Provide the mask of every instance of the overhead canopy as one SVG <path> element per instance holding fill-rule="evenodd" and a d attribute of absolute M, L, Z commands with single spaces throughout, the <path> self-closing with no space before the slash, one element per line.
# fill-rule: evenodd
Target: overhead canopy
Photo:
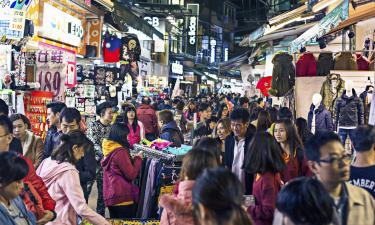
<path fill-rule="evenodd" d="M 220 73 L 222 73 L 230 70 L 234 68 L 236 68 L 244 64 L 246 64 L 248 63 L 248 59 L 250 54 L 250 51 L 248 51 L 244 53 L 225 62 L 219 64 L 219 69 Z"/>
<path fill-rule="evenodd" d="M 155 35 L 159 37 L 160 39 L 164 40 L 164 34 L 163 34 L 157 30 L 146 21 L 141 18 L 137 15 L 132 12 L 129 8 L 118 3 L 115 3 L 115 5 L 112 17 L 113 17 L 115 23 L 119 25 L 121 27 L 125 25 L 126 24 L 134 28 L 135 29 L 139 30 L 146 34 L 147 36 L 152 37 Z"/>

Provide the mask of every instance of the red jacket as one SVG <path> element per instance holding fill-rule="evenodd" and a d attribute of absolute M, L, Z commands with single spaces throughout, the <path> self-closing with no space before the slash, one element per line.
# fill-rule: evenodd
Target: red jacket
<path fill-rule="evenodd" d="M 21 155 L 18 155 L 26 161 L 29 167 L 29 170 L 27 175 L 23 180 L 24 183 L 32 184 L 34 189 L 36 189 L 39 195 L 42 200 L 42 202 L 44 210 L 54 211 L 55 209 L 55 202 L 52 198 L 48 192 L 48 190 L 45 185 L 43 181 L 36 173 L 35 169 L 31 160 Z"/>
<path fill-rule="evenodd" d="M 273 220 L 274 212 L 276 205 L 277 196 L 282 187 L 282 183 L 279 172 L 275 174 L 270 172 L 265 173 L 260 175 L 258 174 L 253 184 L 253 196 L 254 194 L 256 204 L 254 206 L 250 206 L 247 210 L 256 225 L 272 225 Z"/>
<path fill-rule="evenodd" d="M 155 110 L 153 109 L 151 105 L 142 104 L 137 110 L 137 114 L 138 120 L 139 120 L 143 123 L 145 130 L 145 134 L 158 134 L 158 123 Z"/>
<path fill-rule="evenodd" d="M 310 76 L 316 76 L 317 72 L 317 63 L 315 58 L 313 54 L 311 53 L 304 53 L 304 54 L 300 56 L 300 57 L 296 63 L 296 75 L 297 77 Z"/>
<path fill-rule="evenodd" d="M 282 181 L 285 183 L 297 177 L 303 176 L 310 177 L 312 176 L 312 173 L 309 168 L 307 164 L 307 160 L 305 155 L 301 163 L 297 156 L 296 156 L 292 159 L 294 160 L 290 160 L 289 158 L 284 158 L 286 165 L 286 169 L 280 172 Z"/>
<path fill-rule="evenodd" d="M 364 71 L 368 71 L 369 70 L 369 66 L 370 62 L 360 54 L 356 54 L 357 59 L 356 63 L 357 61 L 358 70 Z"/>

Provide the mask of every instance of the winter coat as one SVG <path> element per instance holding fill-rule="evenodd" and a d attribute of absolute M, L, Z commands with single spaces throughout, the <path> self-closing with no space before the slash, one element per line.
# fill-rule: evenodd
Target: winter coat
<path fill-rule="evenodd" d="M 82 188 L 86 189 L 88 183 L 94 181 L 96 176 L 97 162 L 95 158 L 95 153 L 93 148 L 87 150 L 82 158 L 77 162 L 76 167 L 78 169 L 79 173 L 80 180 Z"/>
<path fill-rule="evenodd" d="M 125 204 L 129 205 L 133 204 L 138 201 L 138 195 L 139 191 L 137 186 L 133 185 L 132 183 L 139 173 L 142 164 L 142 160 L 140 157 L 136 157 L 132 161 L 129 151 L 119 144 L 110 140 L 104 139 L 103 144 L 103 148 L 104 158 L 101 164 L 103 169 L 103 196 L 104 202 L 106 206 L 114 206 L 118 204 Z"/>
<path fill-rule="evenodd" d="M 30 159 L 33 163 L 34 167 L 37 168 L 41 162 L 42 161 L 43 153 L 43 142 L 41 138 L 33 134 L 33 132 L 27 130 L 26 132 L 26 136 L 25 140 L 23 144 L 23 155 Z"/>
<path fill-rule="evenodd" d="M 336 128 L 338 128 L 338 126 L 343 127 L 356 127 L 360 125 L 364 124 L 364 115 L 363 104 L 353 89 L 353 95 L 350 97 L 347 96 L 345 90 L 341 97 L 337 100 L 336 105 L 336 110 L 335 108 L 336 114 Z"/>
<path fill-rule="evenodd" d="M 184 137 L 181 131 L 177 125 L 175 121 L 172 121 L 162 127 L 161 132 L 160 138 L 168 141 L 173 142 L 172 147 L 181 147 L 182 144 L 184 144 Z"/>
<path fill-rule="evenodd" d="M 351 54 L 353 53 L 347 52 L 341 52 L 335 57 L 334 70 L 358 70 L 357 62 L 356 61 L 356 57 Z"/>
<path fill-rule="evenodd" d="M 24 203 L 20 197 L 18 197 L 10 201 L 20 210 L 20 211 L 24 218 L 25 217 L 31 224 L 29 225 L 36 225 L 36 219 L 33 213 L 32 213 L 28 211 L 27 210 Z M 17 225 L 13 218 L 12 217 L 9 213 L 7 209 L 2 205 L 4 204 L 0 204 L 0 224 L 5 225 Z"/>
<path fill-rule="evenodd" d="M 312 103 L 310 110 L 308 114 L 308 128 L 311 132 L 312 127 L 313 117 L 315 112 L 315 132 L 320 131 L 333 131 L 333 124 L 332 117 L 329 111 L 325 109 L 324 105 L 322 104 L 321 103 L 317 109 L 315 109 L 315 107 Z"/>
<path fill-rule="evenodd" d="M 154 109 L 153 109 L 151 105 L 142 104 L 137 110 L 137 114 L 138 120 L 142 122 L 144 126 L 145 130 L 145 134 L 153 134 L 157 135 L 158 133 L 158 125 L 156 113 Z"/>
<path fill-rule="evenodd" d="M 356 59 L 358 70 L 367 71 L 369 70 L 369 64 L 370 64 L 368 60 L 360 54 L 356 54 L 357 61 Z"/>
<path fill-rule="evenodd" d="M 274 212 L 276 205 L 277 196 L 283 185 L 279 173 L 267 172 L 261 175 L 257 175 L 253 185 L 253 194 L 255 198 L 256 203 L 254 206 L 250 206 L 247 210 L 253 220 L 255 225 L 271 225 L 273 220 Z"/>
<path fill-rule="evenodd" d="M 100 120 L 96 120 L 89 124 L 87 132 L 87 136 L 93 143 L 94 144 L 95 158 L 99 166 L 101 160 L 103 157 L 102 147 L 102 143 L 103 139 L 107 137 L 109 134 L 111 125 L 106 126 L 101 123 Z"/>
<path fill-rule="evenodd" d="M 295 82 L 295 70 L 294 66 L 292 62 L 293 61 L 293 57 L 287 53 L 282 52 L 275 55 L 272 61 L 273 65 L 274 64 L 272 76 L 272 83 L 270 91 L 269 91 L 271 95 L 278 97 L 282 97 L 283 96 L 294 86 Z"/>
<path fill-rule="evenodd" d="M 288 156 L 284 155 L 284 160 L 286 164 L 286 168 L 282 171 L 280 173 L 282 181 L 286 183 L 287 182 L 295 178 L 303 176 L 308 177 L 312 176 L 312 173 L 308 166 L 307 161 L 307 159 L 303 150 L 301 149 L 297 149 L 296 151 L 293 159 L 290 159 L 290 156 Z"/>
<path fill-rule="evenodd" d="M 48 223 L 48 225 L 76 225 L 78 215 L 86 219 L 91 223 L 95 225 L 109 224 L 104 218 L 92 210 L 86 203 L 80 183 L 78 171 L 72 163 L 65 162 L 59 163 L 58 161 L 47 158 L 42 162 L 37 171 L 37 174 L 42 178 L 48 189 L 48 191 L 52 197 L 56 202 L 56 208 L 57 218 L 52 222 Z"/>
<path fill-rule="evenodd" d="M 326 76 L 331 73 L 329 72 L 334 69 L 334 63 L 333 54 L 329 52 L 323 52 L 325 53 L 320 53 L 318 58 L 317 65 L 317 76 Z"/>
<path fill-rule="evenodd" d="M 145 138 L 144 127 L 142 123 L 143 122 L 137 121 L 136 131 L 135 132 L 133 128 L 128 122 L 128 126 L 130 133 L 128 135 L 128 140 L 131 148 L 133 148 L 133 145 L 136 144 L 140 143 L 141 140 Z"/>
<path fill-rule="evenodd" d="M 368 92 L 367 90 L 365 91 L 360 94 L 360 98 L 363 104 L 364 108 L 364 118 L 365 124 L 368 124 L 369 120 L 371 106 L 371 102 L 368 101 Z"/>
<path fill-rule="evenodd" d="M 311 53 L 303 53 L 305 54 L 301 55 L 296 63 L 296 75 L 297 77 L 316 76 L 317 72 L 317 63 L 315 58 L 313 54 Z"/>
<path fill-rule="evenodd" d="M 53 152 L 54 146 L 58 145 L 55 143 L 58 142 L 59 142 L 59 138 L 58 131 L 56 126 L 52 126 L 48 129 L 47 134 L 45 139 L 44 148 L 43 160 L 51 156 L 52 152 Z"/>
<path fill-rule="evenodd" d="M 341 96 L 345 88 L 345 80 L 341 79 L 340 75 L 333 74 L 329 74 L 326 79 L 323 83 L 320 93 L 322 96 L 322 102 L 325 107 L 331 114 L 334 119 L 335 115 L 335 110 L 334 112 L 336 99 L 340 96 Z M 332 81 L 334 80 L 337 81 L 336 86 L 337 87 L 333 87 Z M 334 91 L 331 90 L 334 89 Z"/>
<path fill-rule="evenodd" d="M 160 200 L 160 206 L 164 209 L 160 221 L 160 225 L 194 225 L 193 213 L 192 206 L 192 190 L 196 181 L 188 181 L 183 181 L 179 183 L 179 189 L 178 193 L 176 197 L 171 195 L 163 195 Z"/>

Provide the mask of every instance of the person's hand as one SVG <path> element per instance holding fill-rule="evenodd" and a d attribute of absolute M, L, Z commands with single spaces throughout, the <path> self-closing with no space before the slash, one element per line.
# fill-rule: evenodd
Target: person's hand
<path fill-rule="evenodd" d="M 52 211 L 46 210 L 45 212 L 44 210 L 44 215 L 41 219 L 37 221 L 37 225 L 43 225 L 51 221 L 54 217 L 54 213 Z"/>
<path fill-rule="evenodd" d="M 143 159 L 143 151 L 138 152 L 135 156 L 137 157 L 141 157 L 139 158 Z"/>

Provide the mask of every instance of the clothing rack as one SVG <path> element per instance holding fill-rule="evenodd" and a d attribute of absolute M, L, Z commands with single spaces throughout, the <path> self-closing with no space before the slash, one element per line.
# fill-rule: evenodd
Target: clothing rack
<path fill-rule="evenodd" d="M 160 159 L 173 160 L 173 162 L 176 158 L 177 157 L 173 154 L 170 154 L 145 146 L 139 144 L 135 144 L 134 147 L 135 152 L 138 152 L 143 151 L 146 156 L 146 157 L 151 158 Z"/>

